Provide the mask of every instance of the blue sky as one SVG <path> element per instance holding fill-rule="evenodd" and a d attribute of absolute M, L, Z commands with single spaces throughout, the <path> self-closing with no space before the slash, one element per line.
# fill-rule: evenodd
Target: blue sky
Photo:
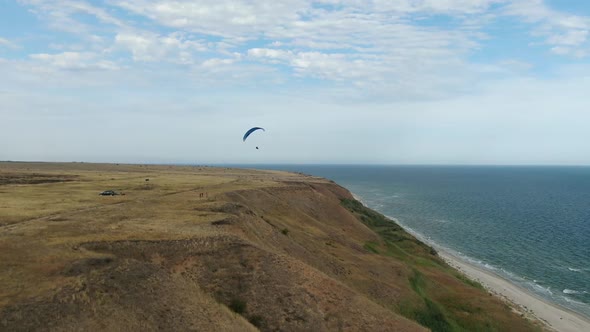
<path fill-rule="evenodd" d="M 590 5 L 583 1 L 533 0 L 412 0 L 384 1 L 328 0 L 240 1 L 218 0 L 186 1 L 108 0 L 104 1 L 0 0 L 0 160 L 92 161 L 111 162 L 278 163 L 497 164 L 590 164 L 590 111 L 590 41 Z M 240 136 L 252 125 L 268 128 L 244 144 Z"/>

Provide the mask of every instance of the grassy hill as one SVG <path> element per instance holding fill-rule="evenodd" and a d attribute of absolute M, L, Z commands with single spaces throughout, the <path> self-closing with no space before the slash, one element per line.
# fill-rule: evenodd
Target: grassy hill
<path fill-rule="evenodd" d="M 532 331 L 540 328 L 517 315 L 505 304 L 445 264 L 433 249 L 417 240 L 394 223 L 356 201 L 347 190 L 327 180 L 293 173 L 201 167 L 89 164 L 0 163 L 0 330 L 20 331 L 43 330 L 219 330 L 223 331 L 274 330 L 302 330 L 481 331 Z M 122 195 L 98 196 L 101 191 L 113 189 Z"/>

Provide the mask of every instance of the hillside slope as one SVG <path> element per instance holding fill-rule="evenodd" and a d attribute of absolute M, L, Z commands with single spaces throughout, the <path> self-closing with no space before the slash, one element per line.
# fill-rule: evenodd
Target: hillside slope
<path fill-rule="evenodd" d="M 0 171 L 0 330 L 28 330 L 218 330 L 222 331 L 275 330 L 303 331 L 316 330 L 465 331 L 528 331 L 539 329 L 513 313 L 509 307 L 446 265 L 431 248 L 418 241 L 395 224 L 356 201 L 346 189 L 326 180 L 297 174 L 214 168 L 123 165 L 1 163 Z M 102 197 L 96 194 L 105 189 L 114 189 L 126 195 Z"/>

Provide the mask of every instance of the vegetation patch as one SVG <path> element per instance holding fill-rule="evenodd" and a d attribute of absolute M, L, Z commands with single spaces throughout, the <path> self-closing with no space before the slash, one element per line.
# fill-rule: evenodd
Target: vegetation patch
<path fill-rule="evenodd" d="M 363 245 L 364 249 L 368 250 L 368 251 L 373 253 L 375 254 L 379 254 L 379 252 L 377 248 L 378 247 L 378 243 L 370 241 L 368 241 Z"/>
<path fill-rule="evenodd" d="M 232 311 L 241 315 L 241 314 L 245 313 L 246 309 L 246 302 L 240 299 L 236 298 L 234 298 L 230 303 L 228 306 Z"/>
<path fill-rule="evenodd" d="M 464 275 L 459 273 L 455 274 L 456 278 L 460 280 L 464 283 L 470 286 L 481 290 L 485 290 L 485 288 L 478 282 L 474 281 L 470 279 Z"/>
<path fill-rule="evenodd" d="M 28 184 L 26 185 L 35 184 L 54 183 L 74 181 L 79 177 L 75 175 L 63 175 L 31 173 L 6 173 L 4 174 L 0 174 L 0 185 L 21 184 Z"/>
<path fill-rule="evenodd" d="M 423 305 L 417 307 L 412 310 L 404 312 L 407 317 L 415 320 L 434 331 L 461 331 L 453 320 L 448 317 L 443 308 L 443 307 L 431 299 L 427 294 L 425 289 L 426 281 L 423 274 L 415 269 L 413 274 L 409 279 L 410 284 L 415 293 L 421 297 L 423 301 Z"/>
<path fill-rule="evenodd" d="M 113 262 L 113 259 L 110 257 L 97 257 L 93 258 L 88 258 L 82 259 L 75 261 L 68 266 L 64 271 L 64 275 L 69 276 L 74 276 L 89 272 L 95 269 L 98 269 L 106 266 Z"/>
<path fill-rule="evenodd" d="M 384 227 L 397 229 L 401 229 L 401 227 L 383 215 L 364 206 L 363 204 L 356 200 L 350 199 L 344 199 L 340 201 L 342 205 L 352 212 L 360 216 L 360 219 L 368 226 L 372 228 L 377 227 Z"/>
<path fill-rule="evenodd" d="M 429 263 L 433 263 L 432 258 L 436 257 L 436 251 L 429 246 L 423 243 L 407 232 L 392 220 L 381 214 L 364 206 L 363 204 L 356 200 L 350 199 L 342 199 L 341 204 L 355 215 L 360 221 L 378 234 L 384 240 L 387 250 L 383 254 L 405 260 L 416 254 L 428 258 Z M 436 263 L 441 262 L 437 258 Z M 412 255 L 408 254 L 409 251 Z"/>

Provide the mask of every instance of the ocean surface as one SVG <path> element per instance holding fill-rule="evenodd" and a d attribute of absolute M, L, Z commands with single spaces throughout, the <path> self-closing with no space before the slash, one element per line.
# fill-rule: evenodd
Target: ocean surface
<path fill-rule="evenodd" d="M 347 188 L 368 206 L 396 220 L 411 231 L 474 264 L 498 274 L 548 300 L 590 317 L 590 167 L 458 166 L 336 166 L 286 165 L 248 165 L 247 167 L 296 171 L 331 179 Z"/>

